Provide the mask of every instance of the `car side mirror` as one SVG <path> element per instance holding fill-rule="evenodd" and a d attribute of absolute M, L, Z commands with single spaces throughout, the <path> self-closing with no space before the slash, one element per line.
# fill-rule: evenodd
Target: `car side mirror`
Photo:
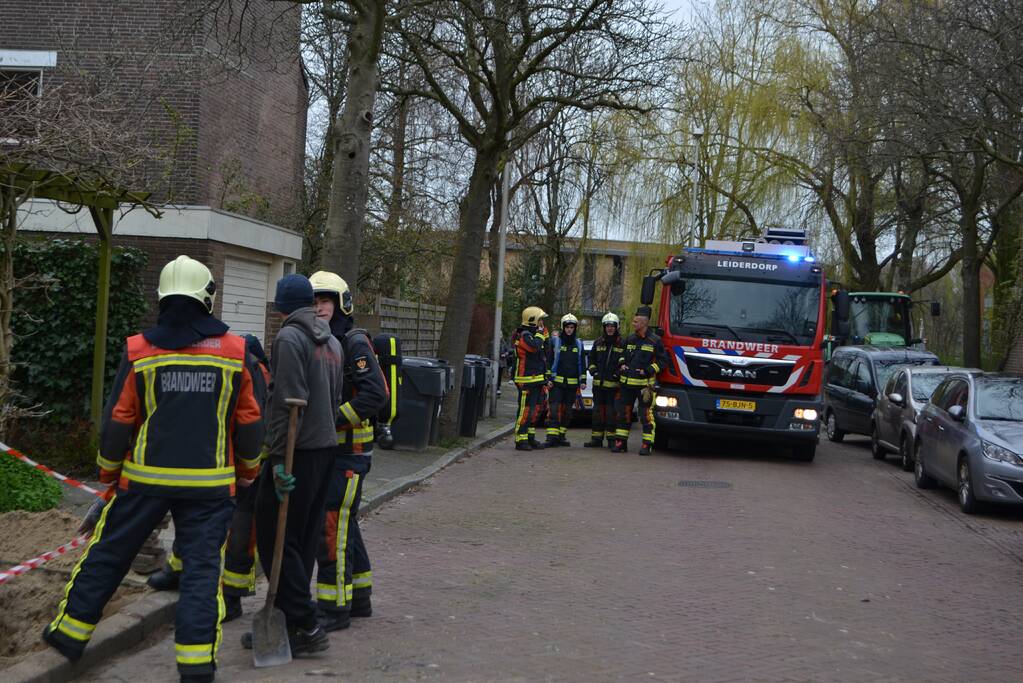
<path fill-rule="evenodd" d="M 948 413 L 953 420 L 961 422 L 965 420 L 965 411 L 963 407 L 959 405 L 956 405 L 949 408 Z"/>
<path fill-rule="evenodd" d="M 904 405 L 904 398 L 901 394 L 897 392 L 893 392 L 888 395 L 890 402 L 897 405 L 902 406 Z"/>
<path fill-rule="evenodd" d="M 840 290 L 832 297 L 834 314 L 835 318 L 842 321 L 848 321 L 850 314 L 850 302 L 849 293 L 844 290 Z"/>

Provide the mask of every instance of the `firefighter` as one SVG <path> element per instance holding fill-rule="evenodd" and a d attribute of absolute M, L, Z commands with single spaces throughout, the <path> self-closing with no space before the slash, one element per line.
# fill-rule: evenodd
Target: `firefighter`
<path fill-rule="evenodd" d="M 266 411 L 267 431 L 265 465 L 268 470 L 260 479 L 256 502 L 256 536 L 259 558 L 265 574 L 270 577 L 280 501 L 285 491 L 290 493 L 278 592 L 274 605 L 284 613 L 292 655 L 302 655 L 326 650 L 331 643 L 325 631 L 318 623 L 316 607 L 310 589 L 327 495 L 335 464 L 337 439 L 335 430 L 343 382 L 343 354 L 340 343 L 332 336 L 329 325 L 316 317 L 313 288 L 307 277 L 291 273 L 277 282 L 274 305 L 282 319 L 282 326 L 273 343 L 271 388 Z M 304 399 L 308 404 L 299 411 L 292 474 L 285 474 L 284 467 L 290 410 L 285 401 L 289 398 Z M 242 647 L 251 647 L 251 632 L 242 636 Z"/>
<path fill-rule="evenodd" d="M 249 486 L 237 489 L 236 506 L 229 530 L 222 581 L 225 606 L 224 624 L 243 615 L 241 598 L 255 594 L 255 534 L 254 519 L 255 487 Z M 269 363 L 261 344 L 255 336 L 248 334 L 243 336 L 246 344 L 248 367 L 253 380 L 253 391 L 261 411 L 265 406 L 270 378 Z M 149 577 L 146 584 L 158 591 L 178 590 L 182 568 L 179 543 L 176 537 L 164 568 Z M 95 508 L 97 520 L 99 508 Z M 94 512 L 90 509 L 90 518 Z"/>
<path fill-rule="evenodd" d="M 516 450 L 523 451 L 544 449 L 544 445 L 536 441 L 535 434 L 536 424 L 543 407 L 544 394 L 546 390 L 547 372 L 545 353 L 545 340 L 544 319 L 548 315 L 537 306 L 530 306 L 523 310 L 521 324 L 512 335 L 512 343 L 516 356 L 514 374 L 514 381 L 519 390 L 519 405 L 516 423 Z"/>
<path fill-rule="evenodd" d="M 229 327 L 212 315 L 216 285 L 206 265 L 181 255 L 163 268 L 159 280 L 159 314 L 156 326 L 129 338 L 101 422 L 98 461 L 101 483 L 117 483 L 96 524 L 92 538 L 73 571 L 55 619 L 45 628 L 43 639 L 71 661 L 80 658 L 110 597 L 116 590 L 145 539 L 169 511 L 174 520 L 182 563 L 181 595 L 176 612 L 175 648 L 181 681 L 213 681 L 223 612 L 220 577 L 225 541 L 234 508 L 236 485 L 248 485 L 258 472 L 263 429 L 242 337 L 226 333 Z"/>
<path fill-rule="evenodd" d="M 619 369 L 620 381 L 619 398 L 616 403 L 617 423 L 613 452 L 618 453 L 626 452 L 633 407 L 639 401 L 639 417 L 642 427 L 642 445 L 638 454 L 645 456 L 650 455 L 655 433 L 655 425 L 652 407 L 654 399 L 653 389 L 657 373 L 668 363 L 662 340 L 648 328 L 652 310 L 647 306 L 640 306 L 633 319 L 633 334 L 626 339 L 623 352 L 619 358 Z"/>
<path fill-rule="evenodd" d="M 609 311 L 602 319 L 603 335 L 593 343 L 589 356 L 589 372 L 593 379 L 593 407 L 591 440 L 584 445 L 588 447 L 602 447 L 605 436 L 609 445 L 613 447 L 616 430 L 615 404 L 619 391 L 618 367 L 625 348 L 619 330 L 619 316 Z"/>
<path fill-rule="evenodd" d="M 546 352 L 551 381 L 546 447 L 568 447 L 571 443 L 566 439 L 567 426 L 570 422 L 578 392 L 586 387 L 586 375 L 583 342 L 577 338 L 578 319 L 570 313 L 561 317 L 561 333 L 550 338 Z"/>
<path fill-rule="evenodd" d="M 317 602 L 319 623 L 328 632 L 348 628 L 351 617 L 371 617 L 372 571 L 357 520 L 364 480 L 371 467 L 374 432 L 373 419 L 388 402 L 389 391 L 368 333 L 354 326 L 352 295 L 346 282 L 337 274 L 320 271 L 311 276 L 316 302 L 317 316 L 330 324 L 331 331 L 341 344 L 345 357 L 345 380 L 336 427 L 338 448 L 327 500 L 325 521 L 317 557 Z"/>

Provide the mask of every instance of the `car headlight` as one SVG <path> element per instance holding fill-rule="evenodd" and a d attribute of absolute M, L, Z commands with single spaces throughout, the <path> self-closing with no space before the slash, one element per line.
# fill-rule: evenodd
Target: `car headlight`
<path fill-rule="evenodd" d="M 794 418 L 809 421 L 815 421 L 818 417 L 818 412 L 816 409 L 808 408 L 805 409 L 801 408 L 797 408 L 794 412 Z"/>
<path fill-rule="evenodd" d="M 670 396 L 655 396 L 655 405 L 660 408 L 673 407 L 677 407 L 678 402 L 676 397 Z"/>
<path fill-rule="evenodd" d="M 1017 465 L 1023 465 L 1023 459 L 1017 454 L 1010 450 L 990 442 L 982 441 L 982 452 L 985 457 L 991 460 Z"/>

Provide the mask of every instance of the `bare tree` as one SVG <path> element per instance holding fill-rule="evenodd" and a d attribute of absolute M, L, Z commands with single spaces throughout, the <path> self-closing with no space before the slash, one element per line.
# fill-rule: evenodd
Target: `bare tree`
<path fill-rule="evenodd" d="M 451 0 L 432 4 L 428 12 L 414 13 L 410 20 L 402 22 L 400 31 L 426 87 L 408 90 L 410 94 L 437 102 L 456 120 L 461 135 L 474 152 L 473 169 L 459 207 L 459 242 L 453 265 L 439 355 L 453 364 L 458 386 L 478 287 L 483 242 L 491 207 L 491 190 L 507 157 L 567 111 L 641 107 L 640 91 L 656 86 L 662 57 L 663 26 L 657 13 L 638 0 L 569 0 L 559 3 L 520 1 Z M 457 391 L 445 398 L 441 433 L 451 437 L 457 430 Z"/>

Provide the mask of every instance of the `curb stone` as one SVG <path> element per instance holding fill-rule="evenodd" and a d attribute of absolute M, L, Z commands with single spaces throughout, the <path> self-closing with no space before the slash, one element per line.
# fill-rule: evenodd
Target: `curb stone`
<path fill-rule="evenodd" d="M 1 672 L 5 683 L 67 683 L 97 665 L 108 662 L 113 658 L 143 641 L 157 630 L 174 619 L 177 601 L 177 592 L 151 592 L 109 618 L 100 621 L 81 660 L 73 664 L 51 648 L 46 648 L 14 666 Z M 367 514 L 436 474 L 448 466 L 475 451 L 487 447 L 511 434 L 515 428 L 512 422 L 476 439 L 466 446 L 448 451 L 434 462 L 411 475 L 394 480 L 377 490 L 360 505 L 360 514 Z"/>

